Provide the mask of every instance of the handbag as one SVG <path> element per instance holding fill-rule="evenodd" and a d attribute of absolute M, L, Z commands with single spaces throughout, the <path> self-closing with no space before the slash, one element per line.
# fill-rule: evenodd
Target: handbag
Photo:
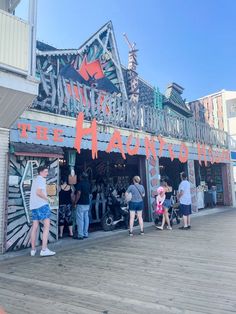
<path fill-rule="evenodd" d="M 159 215 L 164 213 L 163 205 L 160 203 L 158 204 L 157 205 L 157 209 L 156 207 L 155 213 Z"/>
<path fill-rule="evenodd" d="M 71 176 L 73 175 L 69 175 L 68 177 L 68 181 L 69 185 L 75 185 L 77 182 L 77 175 Z"/>

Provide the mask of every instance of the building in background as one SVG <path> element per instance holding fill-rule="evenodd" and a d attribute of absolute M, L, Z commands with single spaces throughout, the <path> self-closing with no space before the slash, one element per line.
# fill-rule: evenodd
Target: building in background
<path fill-rule="evenodd" d="M 192 111 L 194 119 L 207 124 L 213 128 L 225 131 L 229 134 L 229 148 L 231 152 L 231 156 L 232 164 L 231 162 L 232 191 L 233 201 L 234 207 L 236 204 L 236 91 L 221 90 L 221 91 L 205 96 L 193 101 L 189 102 L 188 105 L 189 109 Z"/>
<path fill-rule="evenodd" d="M 52 202 L 52 216 L 49 241 L 56 241 L 58 237 L 58 188 L 60 175 L 66 175 L 71 184 L 75 184 L 82 171 L 87 171 L 93 188 L 93 197 L 91 207 L 91 223 L 100 222 L 108 202 L 108 193 L 111 187 L 117 189 L 120 193 L 126 189 L 133 175 L 140 175 L 146 190 L 144 217 L 145 221 L 151 221 L 156 191 L 161 178 L 169 177 L 176 191 L 180 180 L 180 172 L 184 171 L 188 172 L 191 188 L 193 207 L 194 212 L 198 212 L 196 182 L 204 183 L 209 175 L 216 176 L 218 187 L 218 205 L 231 205 L 230 180 L 228 150 L 228 134 L 222 129 L 215 129 L 208 124 L 194 119 L 182 96 L 183 88 L 175 83 L 169 85 L 165 95 L 138 76 L 136 51 L 129 51 L 129 57 L 135 58 L 135 68 L 121 66 L 112 23 L 108 22 L 77 49 L 57 49 L 39 42 L 37 44 L 37 75 L 40 79 L 38 96 L 29 109 L 23 113 L 11 127 L 10 138 L 9 172 L 6 205 L 6 218 L 4 251 L 17 250 L 29 246 L 29 238 L 32 221 L 28 203 L 31 184 L 38 165 L 46 163 L 49 167 L 49 175 L 47 179 L 47 190 Z M 41 231 L 37 240 L 41 241 Z"/>
<path fill-rule="evenodd" d="M 0 109 L 0 185 L 0 253 L 3 249 L 5 225 L 7 223 L 6 216 L 6 189 L 8 178 L 9 130 L 12 125 L 16 120 L 32 103 L 38 92 L 38 81 L 35 77 L 35 65 L 36 29 L 37 0 L 29 0 L 29 18 L 27 22 L 14 15 L 15 8 L 21 2 L 18 0 L 0 0 Z M 20 191 L 15 190 L 16 194 Z"/>

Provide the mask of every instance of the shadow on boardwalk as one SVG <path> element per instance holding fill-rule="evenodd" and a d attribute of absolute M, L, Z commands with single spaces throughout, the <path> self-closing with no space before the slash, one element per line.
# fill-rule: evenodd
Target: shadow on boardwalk
<path fill-rule="evenodd" d="M 236 213 L 233 209 L 222 213 L 199 217 L 193 220 L 193 228 L 189 231 L 158 231 L 151 227 L 147 229 L 145 236 L 136 235 L 132 238 L 127 237 L 126 233 L 119 233 L 115 236 L 88 241 L 77 242 L 70 248 L 62 249 L 55 257 L 45 258 L 22 256 L 13 259 L 2 261 L 0 265 L 0 303 L 6 310 L 8 314 L 29 314 L 48 313 L 59 314 L 69 313 L 84 314 L 94 313 L 113 314 L 136 313 L 141 314 L 158 313 L 162 314 L 169 313 L 236 313 Z"/>

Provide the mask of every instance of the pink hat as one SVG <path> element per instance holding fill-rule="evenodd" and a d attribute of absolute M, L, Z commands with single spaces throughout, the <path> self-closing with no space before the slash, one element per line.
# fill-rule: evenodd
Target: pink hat
<path fill-rule="evenodd" d="M 160 187 L 159 186 L 157 190 L 158 194 L 159 194 L 164 192 L 164 188 L 161 186 Z"/>

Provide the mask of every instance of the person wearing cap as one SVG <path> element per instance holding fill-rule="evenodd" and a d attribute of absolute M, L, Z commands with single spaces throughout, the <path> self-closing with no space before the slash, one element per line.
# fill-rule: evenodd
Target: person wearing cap
<path fill-rule="evenodd" d="M 130 225 L 129 235 L 133 237 L 133 228 L 135 216 L 135 213 L 137 213 L 138 221 L 139 219 L 140 231 L 140 235 L 144 235 L 144 229 L 143 222 L 142 213 L 144 206 L 144 204 L 143 199 L 145 195 L 145 191 L 144 186 L 140 184 L 141 180 L 139 176 L 134 176 L 133 179 L 133 184 L 130 185 L 125 193 L 127 199 L 129 192 L 131 195 L 131 199 L 129 203 L 130 221 L 129 225 Z"/>
<path fill-rule="evenodd" d="M 161 226 L 157 226 L 156 228 L 160 230 L 163 230 L 166 223 L 167 223 L 167 228 L 168 230 L 172 230 L 172 228 L 170 224 L 169 215 L 168 211 L 171 205 L 171 201 L 170 196 L 171 198 L 171 194 L 170 189 L 172 192 L 172 188 L 168 186 L 169 185 L 165 182 L 164 186 L 159 187 L 157 190 L 157 196 L 156 198 L 157 208 L 161 206 L 162 208 L 162 222 Z"/>
<path fill-rule="evenodd" d="M 80 182 L 77 184 L 76 189 L 75 199 L 76 211 L 76 220 L 78 232 L 78 236 L 74 236 L 75 239 L 82 240 L 85 238 L 88 238 L 89 219 L 90 197 L 90 185 L 88 180 L 88 176 L 86 172 L 83 172 L 80 178 Z"/>

